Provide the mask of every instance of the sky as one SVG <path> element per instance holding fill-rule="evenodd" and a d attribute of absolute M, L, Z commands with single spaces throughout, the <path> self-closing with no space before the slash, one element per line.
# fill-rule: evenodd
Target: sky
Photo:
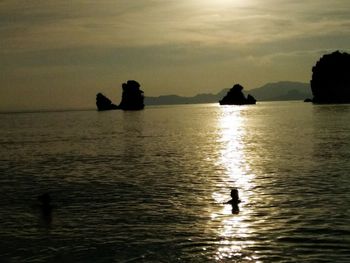
<path fill-rule="evenodd" d="M 247 90 L 261 86 L 268 82 L 285 81 L 310 82 L 312 67 L 323 54 L 338 50 L 350 52 L 350 0 L 344 0 L 180 0 L 73 0 L 69 1 L 63 0 L 0 0 L 0 111 L 30 109 L 94 108 L 96 93 L 102 92 L 116 103 L 120 102 L 121 84 L 130 79 L 138 80 L 147 97 L 174 94 L 190 96 L 200 93 L 216 93 L 239 82 Z"/>

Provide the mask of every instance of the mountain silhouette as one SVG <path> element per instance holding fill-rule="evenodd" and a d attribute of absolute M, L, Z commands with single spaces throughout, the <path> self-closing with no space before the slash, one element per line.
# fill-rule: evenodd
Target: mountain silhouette
<path fill-rule="evenodd" d="M 307 83 L 296 82 L 286 81 L 279 82 L 271 83 L 266 84 L 261 87 L 255 89 L 249 90 L 249 93 L 253 95 L 258 101 L 273 101 L 296 100 L 303 100 L 308 97 L 312 96 L 310 85 Z"/>
<path fill-rule="evenodd" d="M 269 83 L 257 88 L 245 91 L 244 89 L 243 92 L 246 96 L 248 92 L 250 94 L 257 100 L 260 101 L 273 101 L 296 100 L 304 100 L 305 98 L 312 97 L 310 86 L 308 83 L 295 82 L 289 81 L 280 81 L 282 82 Z M 216 103 L 224 97 L 230 89 L 226 88 L 216 94 L 206 93 L 196 95 L 192 97 L 186 97 L 175 95 L 165 95 L 157 97 L 145 97 L 145 105 L 162 105 L 185 104 L 212 103 Z"/>

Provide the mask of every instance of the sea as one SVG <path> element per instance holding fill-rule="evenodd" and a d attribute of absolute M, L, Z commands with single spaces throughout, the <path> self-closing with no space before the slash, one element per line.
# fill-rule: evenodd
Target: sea
<path fill-rule="evenodd" d="M 255 105 L 239 106 L 220 106 L 216 104 L 150 106 L 141 111 L 113 111 L 99 112 L 95 110 L 21 113 L 1 113 L 0 119 L 0 262 L 245 262 L 350 262 L 350 105 L 317 105 L 295 101 L 287 102 L 259 102 Z M 236 210 L 229 202 L 231 189 L 238 189 L 240 201 Z M 51 198 L 45 205 L 39 198 L 45 193 Z"/>

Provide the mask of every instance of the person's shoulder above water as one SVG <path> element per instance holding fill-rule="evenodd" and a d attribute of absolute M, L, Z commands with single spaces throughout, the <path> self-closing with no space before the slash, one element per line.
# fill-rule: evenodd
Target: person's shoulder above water
<path fill-rule="evenodd" d="M 237 189 L 232 189 L 231 192 L 231 198 L 233 198 L 225 203 L 226 204 L 231 204 L 236 205 L 240 203 L 242 201 L 239 198 L 239 193 Z"/>

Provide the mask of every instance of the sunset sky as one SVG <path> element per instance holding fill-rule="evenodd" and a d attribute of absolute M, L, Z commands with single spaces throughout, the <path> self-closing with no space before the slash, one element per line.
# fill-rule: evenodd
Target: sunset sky
<path fill-rule="evenodd" d="M 100 91 L 119 104 L 122 83 L 130 79 L 139 81 L 147 97 L 171 94 L 190 96 L 200 93 L 216 93 L 239 82 L 247 89 L 255 88 L 268 82 L 284 80 L 310 82 L 311 68 L 321 55 L 338 49 L 349 52 L 350 48 L 350 0 L 284 0 L 130 0 L 100 1 L 80 0 L 65 1 L 39 0 L 33 1 L 1 0 L 0 8 L 0 110 L 51 108 L 95 107 L 95 94 Z"/>

